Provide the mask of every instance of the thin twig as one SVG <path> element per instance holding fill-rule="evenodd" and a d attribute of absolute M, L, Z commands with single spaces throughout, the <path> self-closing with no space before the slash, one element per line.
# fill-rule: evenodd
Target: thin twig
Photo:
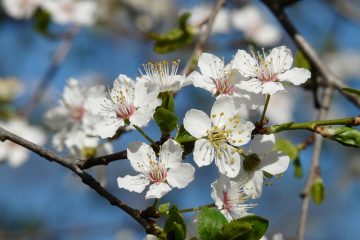
<path fill-rule="evenodd" d="M 274 16 L 278 19 L 280 23 L 287 32 L 297 46 L 299 48 L 310 63 L 313 68 L 323 77 L 324 82 L 328 85 L 332 85 L 343 95 L 347 98 L 354 104 L 358 107 L 360 107 L 360 98 L 356 96 L 343 91 L 341 90 L 348 86 L 340 79 L 335 76 L 322 62 L 319 56 L 303 36 L 300 34 L 286 15 L 280 2 L 271 0 L 262 0 L 267 7 L 273 12 Z"/>
<path fill-rule="evenodd" d="M 41 80 L 31 97 L 31 99 L 25 104 L 20 113 L 24 116 L 29 116 L 33 111 L 41 100 L 46 92 L 49 85 L 54 78 L 68 53 L 72 45 L 73 40 L 75 36 L 80 29 L 78 26 L 74 26 L 70 31 L 64 34 L 63 39 L 58 46 L 53 55 L 51 65 L 48 67 Z"/>
<path fill-rule="evenodd" d="M 197 59 L 198 59 L 200 55 L 203 51 L 205 45 L 209 38 L 211 34 L 215 19 L 218 13 L 226 2 L 226 0 L 218 0 L 216 4 L 209 15 L 207 22 L 206 28 L 202 33 L 195 47 L 191 56 L 188 60 L 184 69 L 183 72 L 184 75 L 188 75 L 195 68 Z"/>
<path fill-rule="evenodd" d="M 306 184 L 301 195 L 302 201 L 302 205 L 300 221 L 299 227 L 298 238 L 300 240 L 304 240 L 305 236 L 307 218 L 310 201 L 309 195 L 311 187 L 313 184 L 315 179 L 320 173 L 320 158 L 323 140 L 323 137 L 320 135 L 316 135 L 314 142 L 314 147 L 310 169 Z M 334 88 L 331 86 L 327 86 L 324 91 L 320 111 L 319 109 L 318 119 L 320 120 L 326 118 L 333 94 Z"/>
<path fill-rule="evenodd" d="M 140 211 L 129 206 L 124 203 L 100 185 L 91 175 L 79 168 L 78 164 L 74 160 L 61 157 L 55 153 L 44 148 L 18 136 L 0 127 L 0 140 L 2 141 L 9 140 L 15 143 L 24 147 L 51 162 L 55 162 L 70 170 L 80 177 L 83 183 L 87 185 L 108 201 L 112 205 L 117 207 L 121 209 L 138 222 L 145 229 L 147 233 L 157 234 L 156 230 L 154 225 L 149 222 L 151 221 L 140 216 Z"/>
<path fill-rule="evenodd" d="M 102 165 L 107 165 L 111 162 L 119 160 L 123 160 L 127 159 L 127 151 L 125 150 L 120 152 L 119 152 L 103 156 L 88 159 L 78 160 L 77 163 L 78 167 L 82 169 L 87 169 L 95 166 Z"/>

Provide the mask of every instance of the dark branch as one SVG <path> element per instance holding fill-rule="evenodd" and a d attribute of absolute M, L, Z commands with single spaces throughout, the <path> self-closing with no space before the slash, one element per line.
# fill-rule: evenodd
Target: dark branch
<path fill-rule="evenodd" d="M 94 158 L 86 159 L 77 161 L 77 166 L 81 169 L 86 169 L 90 168 L 94 166 L 101 165 L 108 165 L 110 162 L 118 160 L 123 160 L 127 158 L 127 151 L 125 150 L 123 151 L 107 155 Z"/>

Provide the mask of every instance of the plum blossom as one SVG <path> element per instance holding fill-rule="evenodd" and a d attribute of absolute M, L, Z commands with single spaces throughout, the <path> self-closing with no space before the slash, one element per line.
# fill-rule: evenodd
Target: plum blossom
<path fill-rule="evenodd" d="M 236 148 L 249 142 L 251 137 L 251 133 L 255 125 L 240 118 L 240 114 L 236 113 L 235 105 L 231 97 L 227 96 L 222 96 L 217 99 L 214 104 L 211 111 L 211 117 L 202 111 L 194 109 L 189 110 L 186 114 L 184 120 L 184 127 L 193 137 L 197 138 L 194 148 L 194 162 L 200 167 L 208 165 L 215 159 L 215 163 L 219 169 L 220 172 L 230 177 L 234 177 L 240 172 L 240 153 L 242 151 Z"/>
<path fill-rule="evenodd" d="M 200 72 L 196 71 L 192 72 L 188 77 L 195 87 L 203 88 L 211 93 L 216 96 L 220 96 L 227 95 L 232 97 L 237 109 L 244 105 L 251 109 L 255 109 L 264 103 L 264 98 L 263 96 L 244 91 L 237 86 L 241 82 L 242 78 L 237 69 L 236 69 L 233 61 L 225 65 L 223 60 L 212 54 L 208 53 L 202 53 L 198 61 L 198 65 Z"/>
<path fill-rule="evenodd" d="M 238 9 L 232 11 L 230 15 L 231 22 L 233 27 L 238 30 L 244 33 L 246 39 L 252 40 L 262 46 L 270 46 L 279 42 L 282 35 L 280 29 L 273 23 L 264 17 L 264 13 L 257 6 L 253 4 L 248 4 Z"/>
<path fill-rule="evenodd" d="M 134 176 L 127 175 L 124 177 L 118 177 L 117 180 L 119 188 L 123 188 L 127 190 L 140 193 L 143 192 L 147 185 L 150 185 L 149 189 L 146 194 L 146 199 L 155 198 L 160 198 L 170 191 L 173 187 L 180 188 L 185 188 L 194 178 L 195 169 L 190 163 L 182 163 L 182 155 L 183 151 L 180 145 L 176 141 L 169 139 L 162 146 L 159 153 L 159 160 L 156 159 L 156 155 L 151 146 L 141 142 L 134 142 L 129 145 L 127 151 L 127 156 L 130 161 L 130 163 L 134 170 L 141 174 Z"/>
<path fill-rule="evenodd" d="M 273 235 L 271 239 L 274 240 L 284 240 L 284 238 L 282 234 L 283 233 L 277 233 Z M 259 240 L 267 240 L 269 239 L 265 236 L 264 236 Z"/>
<path fill-rule="evenodd" d="M 242 161 L 242 167 L 238 177 L 240 179 L 248 179 L 248 182 L 245 184 L 244 189 L 245 193 L 254 198 L 257 198 L 261 196 L 263 184 L 264 172 L 268 173 L 272 175 L 278 175 L 283 173 L 287 170 L 290 160 L 289 156 L 279 151 L 272 151 L 273 147 L 275 143 L 275 136 L 272 134 L 268 135 L 257 135 L 251 140 L 247 155 Z"/>
<path fill-rule="evenodd" d="M 238 218 L 244 217 L 244 216 L 248 215 L 247 210 L 256 206 L 256 204 L 250 204 L 244 203 L 252 198 L 246 194 L 244 190 L 244 181 L 239 182 L 233 181 L 225 176 L 221 175 L 220 178 L 211 184 L 212 191 L 211 196 L 215 203 L 217 207 L 226 218 L 229 222 Z"/>
<path fill-rule="evenodd" d="M 82 0 L 78 1 L 74 0 L 45 0 L 41 3 L 43 8 L 50 13 L 53 21 L 59 24 L 66 24 L 73 23 L 79 25 L 86 26 L 90 26 L 94 24 L 96 20 L 97 2 L 92 0 Z"/>
<path fill-rule="evenodd" d="M 85 104 L 89 98 L 104 96 L 104 88 L 100 86 L 93 86 L 88 89 L 84 87 L 75 79 L 71 78 L 67 83 L 62 97 L 59 106 L 53 108 L 47 111 L 44 116 L 44 120 L 46 125 L 56 132 L 52 141 L 54 146 L 58 151 L 62 151 L 66 140 L 74 138 L 78 131 L 82 131 L 88 134 L 92 134 L 94 124 L 99 121 L 99 117 L 90 111 L 91 106 Z"/>
<path fill-rule="evenodd" d="M 262 54 L 252 52 L 250 56 L 245 50 L 238 50 L 234 58 L 234 62 L 235 68 L 237 68 L 242 76 L 249 79 L 240 82 L 239 87 L 240 88 L 250 92 L 271 95 L 279 91 L 285 90 L 283 83 L 285 81 L 290 82 L 295 85 L 300 85 L 310 78 L 311 74 L 307 69 L 299 68 L 295 67 L 291 68 L 293 62 L 293 58 L 290 50 L 284 46 L 280 46 L 272 49 L 267 56 L 264 50 Z"/>
<path fill-rule="evenodd" d="M 2 5 L 7 14 L 12 17 L 16 19 L 27 19 L 31 18 L 35 11 L 39 6 L 42 0 L 2 0 Z"/>
<path fill-rule="evenodd" d="M 177 73 L 179 65 L 179 61 L 172 61 L 170 68 L 169 62 L 165 61 L 160 62 L 144 64 L 143 66 L 145 73 L 141 72 L 141 76 L 137 78 L 137 81 L 145 83 L 147 85 L 151 85 L 155 86 L 159 88 L 160 92 L 173 91 L 178 91 L 182 87 L 189 84 L 186 80 L 186 77 L 182 75 L 178 75 Z"/>
<path fill-rule="evenodd" d="M 25 139 L 39 145 L 45 144 L 46 140 L 46 134 L 41 128 L 31 125 L 23 119 L 12 119 L 7 122 L 0 122 L 0 127 L 1 127 L 15 134 L 20 136 Z M 18 167 L 25 162 L 28 157 L 30 152 L 25 148 L 21 146 L 10 141 L 0 142 L 0 161 L 8 160 L 7 161 L 11 167 Z"/>
<path fill-rule="evenodd" d="M 157 87 L 152 85 L 146 87 L 144 82 L 136 82 L 124 75 L 119 75 L 119 77 L 114 81 L 113 88 L 107 92 L 107 96 L 103 96 L 96 98 L 92 98 L 86 103 L 91 109 L 92 113 L 101 117 L 101 120 L 96 123 L 94 133 L 98 135 L 102 138 L 108 138 L 114 136 L 118 129 L 127 125 L 135 125 L 138 127 L 146 126 L 151 119 L 156 107 L 161 104 L 161 100 L 157 98 L 159 91 Z"/>

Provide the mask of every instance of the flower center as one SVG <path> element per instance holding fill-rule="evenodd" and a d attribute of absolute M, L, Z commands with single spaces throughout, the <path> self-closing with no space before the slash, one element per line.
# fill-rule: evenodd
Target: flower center
<path fill-rule="evenodd" d="M 227 210 L 231 209 L 232 207 L 228 192 L 224 191 L 223 192 L 223 208 Z"/>
<path fill-rule="evenodd" d="M 215 80 L 215 84 L 217 92 L 217 94 L 222 94 L 229 95 L 233 94 L 235 90 L 235 86 L 234 83 L 230 77 L 222 77 L 224 78 L 217 79 Z"/>
<path fill-rule="evenodd" d="M 71 115 L 71 118 L 76 122 L 80 122 L 85 114 L 86 113 L 86 109 L 82 106 L 78 106 L 74 108 L 73 108 L 70 115 Z"/>
<path fill-rule="evenodd" d="M 116 112 L 116 116 L 121 119 L 126 120 L 130 118 L 136 110 L 136 108 L 133 104 L 123 103 L 124 104 L 119 104 L 117 109 Z"/>
<path fill-rule="evenodd" d="M 217 126 L 213 126 L 209 132 L 208 130 L 208 140 L 213 144 L 215 148 L 219 148 L 222 143 L 226 142 L 231 132 L 230 130 L 224 128 L 226 127 L 224 125 L 221 129 Z"/>
<path fill-rule="evenodd" d="M 179 65 L 179 60 L 177 60 L 171 62 L 171 69 L 169 66 L 169 62 L 167 61 L 162 61 L 160 62 L 143 64 L 143 67 L 145 71 L 145 74 L 144 74 L 140 71 L 142 75 L 147 75 L 156 80 L 160 81 L 160 86 L 166 86 L 171 85 L 173 80 L 172 80 L 171 76 L 175 76 L 177 73 Z"/>
<path fill-rule="evenodd" d="M 148 177 L 152 183 L 158 183 L 166 181 L 167 173 L 167 171 L 163 165 L 164 164 L 158 163 L 154 162 L 156 161 L 150 161 L 151 169 L 148 173 Z"/>

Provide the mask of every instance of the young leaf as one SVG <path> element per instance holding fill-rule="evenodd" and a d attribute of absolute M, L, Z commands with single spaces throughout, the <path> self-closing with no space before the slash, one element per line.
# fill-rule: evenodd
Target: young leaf
<path fill-rule="evenodd" d="M 329 138 L 338 142 L 344 145 L 352 147 L 360 147 L 360 133 L 357 129 L 348 127 L 328 127 L 326 128 L 322 128 L 319 133 L 323 136 L 327 138 Z"/>
<path fill-rule="evenodd" d="M 166 203 L 159 205 L 158 210 L 160 214 L 160 215 L 164 215 L 169 211 L 170 203 Z"/>
<path fill-rule="evenodd" d="M 294 64 L 297 67 L 301 68 L 310 69 L 311 65 L 310 64 L 301 51 L 297 51 L 295 55 Z"/>
<path fill-rule="evenodd" d="M 198 225 L 198 231 L 200 240 L 216 240 L 216 233 L 220 231 L 222 229 L 223 225 L 227 223 L 227 221 L 223 214 L 218 211 L 217 209 L 204 207 L 205 208 L 202 208 L 199 214 Z"/>
<path fill-rule="evenodd" d="M 51 15 L 43 9 L 39 8 L 35 13 L 34 16 L 34 27 L 36 31 L 42 34 L 49 36 L 51 35 L 48 30 L 49 25 L 51 22 Z"/>
<path fill-rule="evenodd" d="M 178 118 L 176 114 L 162 107 L 158 107 L 160 108 L 157 108 L 153 116 L 155 121 L 160 128 L 161 132 L 167 134 L 168 134 L 174 129 L 177 127 Z"/>
<path fill-rule="evenodd" d="M 170 112 L 174 112 L 175 110 L 174 105 L 174 101 L 173 94 L 170 92 L 163 92 L 165 93 L 161 93 L 162 100 L 162 104 L 161 107 L 162 107 L 170 111 Z"/>
<path fill-rule="evenodd" d="M 294 171 L 294 176 L 299 179 L 301 179 L 303 176 L 303 170 L 301 162 L 299 158 L 297 158 L 293 161 Z"/>
<path fill-rule="evenodd" d="M 295 160 L 298 156 L 299 152 L 297 148 L 291 141 L 284 139 L 276 139 L 276 142 L 273 148 L 276 151 L 280 151 L 286 154 L 290 157 L 291 160 Z"/>
<path fill-rule="evenodd" d="M 192 142 L 196 141 L 196 138 L 195 138 L 188 133 L 185 129 L 183 124 L 182 124 L 179 129 L 179 131 L 175 140 L 179 142 L 180 143 Z"/>
<path fill-rule="evenodd" d="M 186 225 L 184 220 L 177 207 L 173 205 L 169 212 L 168 216 L 166 220 L 164 228 L 164 232 L 167 233 L 167 239 L 183 240 L 186 236 Z"/>
<path fill-rule="evenodd" d="M 358 96 L 360 96 L 360 90 L 351 88 L 342 88 L 342 92 L 343 91 L 354 94 Z"/>
<path fill-rule="evenodd" d="M 325 197 L 325 188 L 322 180 L 319 176 L 314 182 L 312 186 L 311 187 L 311 196 L 313 201 L 317 204 L 321 204 L 323 201 Z"/>

